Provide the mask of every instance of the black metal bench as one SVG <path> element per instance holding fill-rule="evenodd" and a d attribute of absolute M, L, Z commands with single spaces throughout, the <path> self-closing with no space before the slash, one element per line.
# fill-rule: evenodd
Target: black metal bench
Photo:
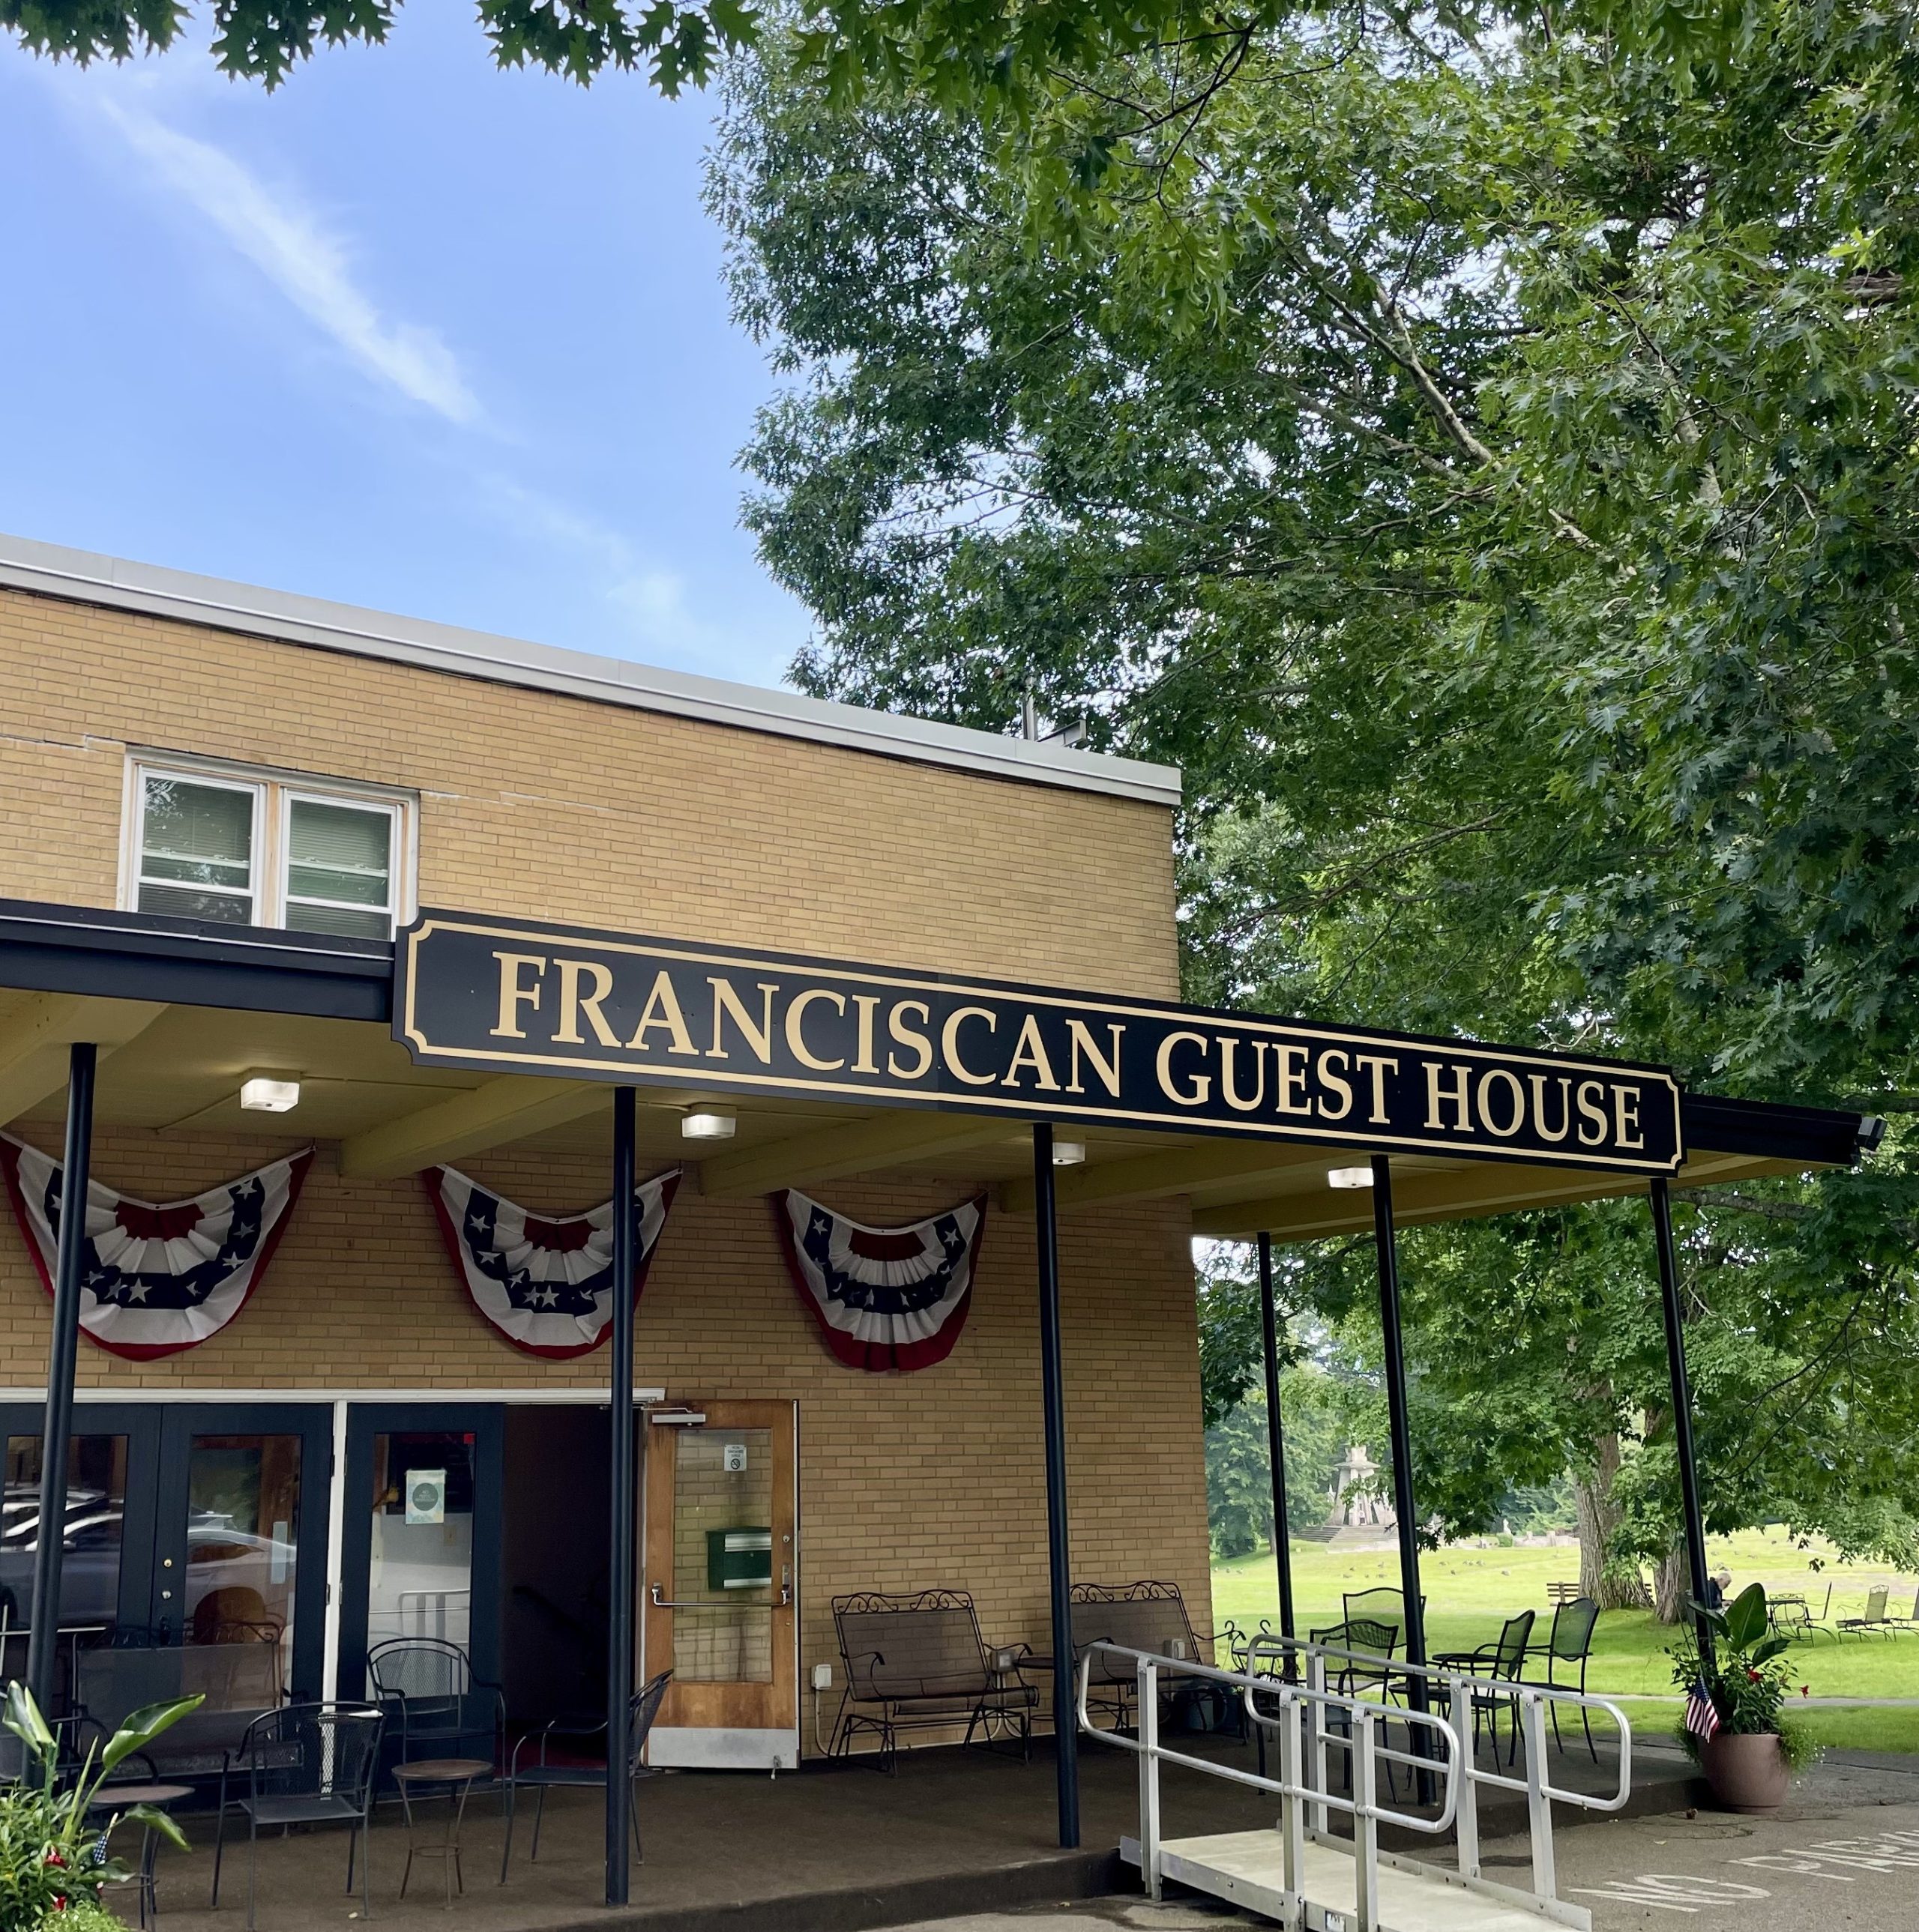
<path fill-rule="evenodd" d="M 1076 1673 L 1092 1645 L 1107 1643 L 1164 1656 L 1170 1660 L 1211 1663 L 1211 1640 L 1195 1632 L 1179 1586 L 1173 1582 L 1144 1580 L 1123 1585 L 1074 1583 L 1071 1592 L 1074 1666 Z M 1119 1730 L 1131 1728 L 1137 1682 L 1135 1668 L 1129 1660 L 1101 1652 L 1093 1656 L 1088 1684 L 1087 1708 L 1110 1713 Z"/>
<path fill-rule="evenodd" d="M 847 1756 L 857 1736 L 875 1736 L 882 1767 L 896 1773 L 899 1733 L 904 1730 L 965 1729 L 964 1742 L 1017 1735 L 1023 1757 L 1029 1752 L 1032 1717 L 1038 1694 L 1020 1670 L 1028 1646 L 989 1650 L 981 1636 L 973 1598 L 965 1591 L 932 1588 L 907 1597 L 863 1592 L 833 1598 L 832 1608 L 845 1678 L 831 1748 L 835 1756 Z"/>

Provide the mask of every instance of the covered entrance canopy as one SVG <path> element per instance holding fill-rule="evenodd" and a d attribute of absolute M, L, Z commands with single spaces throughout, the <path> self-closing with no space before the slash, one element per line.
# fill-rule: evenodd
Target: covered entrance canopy
<path fill-rule="evenodd" d="M 494 916 L 427 913 L 392 945 L 12 901 L 0 903 L 0 1120 L 65 1125 L 68 1196 L 86 1178 L 92 1124 L 259 1132 L 237 1100 L 241 1076 L 287 1072 L 302 1080 L 302 1132 L 338 1142 L 343 1172 L 395 1177 L 505 1144 L 609 1154 L 616 1203 L 632 1204 L 635 1178 L 698 1151 L 682 1132 L 689 1110 L 730 1113 L 734 1131 L 692 1170 L 701 1192 L 740 1196 L 881 1171 L 985 1184 L 1038 1225 L 1055 1656 L 1071 1657 L 1056 1216 L 1149 1197 L 1187 1196 L 1197 1234 L 1296 1240 L 1374 1228 L 1378 1240 L 1410 1652 L 1419 1661 L 1411 1462 L 1399 1350 L 1394 1226 L 1648 1192 L 1659 1238 L 1695 1592 L 1705 1588 L 1667 1202 L 1668 1190 L 1847 1163 L 1876 1141 L 1880 1124 L 1859 1115 L 1686 1094 L 1665 1069 L 1451 1040 L 1432 1040 L 670 940 L 570 931 Z M 623 1726 L 632 1676 L 632 1304 L 614 1297 L 611 1720 Z M 64 1498 L 83 1229 L 62 1217 L 43 1469 L 43 1522 Z M 1055 1672 L 1062 1843 L 1078 1840 L 1070 1671 Z M 626 1786 L 608 1780 L 608 1897 L 625 1898 Z M 58 1596 L 60 1540 L 47 1538 L 36 1562 L 35 1644 Z M 631 1205 L 614 1217 L 614 1280 L 629 1274 L 638 1233 Z"/>

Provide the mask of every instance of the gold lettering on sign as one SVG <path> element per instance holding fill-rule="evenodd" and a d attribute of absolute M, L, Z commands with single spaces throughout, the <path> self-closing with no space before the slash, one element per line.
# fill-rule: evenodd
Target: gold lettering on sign
<path fill-rule="evenodd" d="M 956 1009 L 944 1021 L 941 1034 L 941 1051 L 946 1064 L 961 1082 L 980 1088 L 996 1084 L 997 1076 L 992 1073 L 978 1074 L 966 1066 L 959 1054 L 959 1030 L 963 1022 L 975 1018 L 985 1020 L 989 1034 L 996 1032 L 997 1016 L 991 1010 L 980 1006 L 964 1006 Z"/>
<path fill-rule="evenodd" d="M 854 995 L 852 999 L 857 1013 L 857 1038 L 856 1057 L 851 1070 L 860 1073 L 876 1074 L 880 1070 L 873 1059 L 875 1013 L 880 1001 L 878 995 Z"/>
<path fill-rule="evenodd" d="M 746 1010 L 729 978 L 710 975 L 707 982 L 714 992 L 712 1042 L 707 1057 L 723 1060 L 730 1058 L 723 1041 L 724 1022 L 730 1016 L 745 1044 L 763 1065 L 772 1064 L 773 1002 L 778 989 L 777 982 L 757 982 L 756 988 L 762 995 L 761 1014 L 757 1022 Z"/>
<path fill-rule="evenodd" d="M 1175 1089 L 1170 1060 L 1175 1048 L 1185 1043 L 1198 1046 L 1203 1054 L 1209 1044 L 1205 1035 L 1188 1030 L 1176 1030 L 1168 1034 L 1161 1042 L 1156 1056 L 1156 1072 L 1161 1089 L 1174 1103 L 1183 1106 L 1203 1106 L 1210 1096 L 1212 1082 L 1211 1075 L 1197 1073 L 1191 1076 L 1191 1092 L 1182 1094 Z"/>
<path fill-rule="evenodd" d="M 1622 1150 L 1643 1149 L 1645 1142 L 1640 1129 L 1638 1111 L 1641 1088 L 1636 1085 L 1619 1084 L 1614 1088 L 1615 1135 L 1617 1145 Z"/>
<path fill-rule="evenodd" d="M 1306 1063 L 1311 1049 L 1303 1043 L 1275 1043 L 1274 1052 L 1278 1074 L 1276 1106 L 1280 1112 L 1298 1114 L 1311 1114 L 1313 1108 L 1306 1092 Z"/>
<path fill-rule="evenodd" d="M 647 1034 L 656 1028 L 669 1034 L 671 1042 L 668 1050 L 674 1054 L 698 1057 L 698 1050 L 693 1042 L 668 971 L 663 968 L 659 970 L 633 1036 L 626 1044 L 630 1050 L 647 1051 Z"/>
<path fill-rule="evenodd" d="M 829 1060 L 815 1056 L 809 1048 L 803 1037 L 803 1024 L 805 1012 L 815 1004 L 830 1003 L 842 1017 L 845 1010 L 845 997 L 833 990 L 815 987 L 800 993 L 789 1004 L 785 1015 L 785 1032 L 787 1045 L 797 1060 L 814 1071 L 837 1071 L 845 1066 L 844 1057 Z"/>
<path fill-rule="evenodd" d="M 1577 1130 L 1578 1140 L 1582 1145 L 1595 1146 L 1602 1144 L 1608 1137 L 1608 1120 L 1605 1110 L 1590 1096 L 1603 1101 L 1605 1088 L 1599 1080 L 1581 1081 L 1576 1090 L 1575 1103 L 1582 1120 Z M 1586 1127 L 1589 1122 L 1596 1131 L 1589 1133 Z"/>
<path fill-rule="evenodd" d="M 1023 1019 L 1015 1050 L 1005 1072 L 1005 1084 L 1016 1088 L 1020 1084 L 1017 1076 L 1023 1070 L 1033 1072 L 1039 1090 L 1059 1091 L 1059 1084 L 1054 1076 L 1035 1015 L 1029 1011 Z"/>
<path fill-rule="evenodd" d="M 1353 1060 L 1356 1069 L 1368 1070 L 1371 1077 L 1371 1124 L 1384 1124 L 1389 1121 L 1385 1100 L 1384 1077 L 1388 1070 L 1396 1075 L 1400 1067 L 1398 1057 L 1356 1055 Z"/>
<path fill-rule="evenodd" d="M 930 1009 L 925 1003 L 913 1000 L 899 1002 L 888 1010 L 887 1029 L 890 1038 L 899 1045 L 914 1049 L 916 1062 L 910 1066 L 902 1066 L 897 1056 L 890 1052 L 887 1064 L 887 1072 L 894 1078 L 914 1081 L 924 1076 L 933 1064 L 934 1054 L 929 1036 L 906 1024 L 904 1016 L 916 1015 L 923 1026 L 930 1023 Z"/>
<path fill-rule="evenodd" d="M 1069 1080 L 1067 1091 L 1077 1094 L 1085 1090 L 1080 1080 L 1082 1053 L 1110 1095 L 1116 1099 L 1121 1095 L 1120 1065 L 1121 1040 L 1125 1028 L 1122 1023 L 1108 1023 L 1112 1048 L 1110 1060 L 1103 1057 L 1085 1024 L 1075 1017 L 1067 1020 L 1070 1046 Z"/>
<path fill-rule="evenodd" d="M 1238 1092 L 1236 1067 L 1236 1052 L 1243 1042 L 1234 1036 L 1221 1036 L 1219 1041 L 1221 1055 L 1221 1094 L 1228 1106 L 1239 1112 L 1255 1112 L 1263 1103 L 1266 1084 L 1266 1042 L 1257 1040 L 1251 1042 L 1255 1065 L 1256 1081 L 1251 1096 L 1242 1098 Z"/>
<path fill-rule="evenodd" d="M 1479 1084 L 1477 1100 L 1482 1123 L 1488 1131 L 1498 1138 L 1511 1138 L 1518 1133 L 1526 1120 L 1525 1093 L 1517 1077 L 1506 1069 L 1494 1067 L 1482 1072 Z M 1495 1082 L 1503 1082 L 1508 1094 L 1510 1110 L 1506 1125 L 1497 1123 L 1491 1096 Z"/>
<path fill-rule="evenodd" d="M 600 1045 L 616 1048 L 620 1043 L 601 1010 L 601 1003 L 611 992 L 614 975 L 606 965 L 594 961 L 560 958 L 555 960 L 559 976 L 559 1029 L 553 1036 L 555 1043 L 584 1044 L 578 1025 L 583 1013 Z M 593 990 L 583 995 L 580 989 L 582 976 L 590 980 Z"/>
<path fill-rule="evenodd" d="M 1533 1092 L 1533 1126 L 1541 1138 L 1554 1144 L 1564 1142 L 1570 1130 L 1572 1083 L 1569 1076 L 1558 1076 L 1560 1089 L 1560 1118 L 1557 1132 L 1548 1126 L 1546 1116 L 1545 1089 L 1546 1077 L 1536 1073 L 1527 1076 Z"/>
<path fill-rule="evenodd" d="M 1470 1069 L 1462 1066 L 1449 1068 L 1446 1063 L 1423 1062 L 1427 1077 L 1428 1109 L 1425 1126 L 1432 1131 L 1446 1129 L 1439 1114 L 1442 1102 L 1452 1104 L 1455 1112 L 1455 1123 L 1449 1130 L 1469 1133 L 1471 1130 L 1469 1098 Z M 1450 1070 L 1454 1077 L 1450 1084 L 1443 1088 L 1440 1076 Z"/>
<path fill-rule="evenodd" d="M 539 1011 L 540 992 L 539 980 L 544 976 L 547 963 L 545 956 L 495 950 L 493 956 L 500 965 L 498 1022 L 491 1030 L 492 1036 L 524 1040 L 527 1036 L 518 1024 L 520 1006 L 530 1004 L 535 1012 Z M 528 967 L 534 970 L 536 982 L 530 988 L 521 984 L 522 970 Z"/>
<path fill-rule="evenodd" d="M 1349 1064 L 1349 1056 L 1344 1049 L 1328 1049 L 1321 1053 L 1316 1069 L 1320 1084 L 1339 1095 L 1341 1103 L 1336 1110 L 1327 1106 L 1323 1096 L 1316 1103 L 1320 1117 L 1332 1120 L 1344 1120 L 1351 1111 L 1354 1094 L 1350 1082 L 1332 1070 L 1332 1063 L 1337 1060 L 1342 1074 Z"/>

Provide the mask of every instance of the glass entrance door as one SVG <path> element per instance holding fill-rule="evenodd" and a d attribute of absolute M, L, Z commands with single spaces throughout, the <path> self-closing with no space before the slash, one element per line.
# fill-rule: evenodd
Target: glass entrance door
<path fill-rule="evenodd" d="M 76 1407 L 64 1520 L 60 1621 L 65 1652 L 120 1654 L 221 1645 L 246 1662 L 245 1684 L 227 1687 L 263 1708 L 286 1697 L 319 1695 L 323 1654 L 331 1414 L 325 1405 L 143 1405 L 81 1402 Z M 0 1519 L 0 1672 L 17 1676 L 25 1661 L 24 1627 L 38 1545 L 42 1442 L 40 1405 L 0 1405 L 5 1461 L 4 1517 Z M 62 1673 L 69 1690 L 77 1664 Z"/>
<path fill-rule="evenodd" d="M 343 1695 L 366 1695 L 366 1654 L 380 1643 L 408 1637 L 452 1642 L 467 1654 L 476 1679 L 498 1682 L 503 1415 L 497 1405 L 356 1405 L 348 1413 L 339 1682 Z"/>
<path fill-rule="evenodd" d="M 698 1424 L 653 1423 L 647 1430 L 644 1598 L 645 1675 L 669 1669 L 674 1673 L 651 1735 L 648 1759 L 654 1766 L 769 1770 L 795 1768 L 798 1754 L 796 1605 L 796 1409 L 791 1402 L 704 1402 Z"/>

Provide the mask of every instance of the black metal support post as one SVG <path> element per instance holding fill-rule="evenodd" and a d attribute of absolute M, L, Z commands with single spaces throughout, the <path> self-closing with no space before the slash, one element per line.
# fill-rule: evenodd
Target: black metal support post
<path fill-rule="evenodd" d="M 1655 1178 L 1650 1184 L 1650 1200 L 1654 1229 L 1669 1367 L 1674 1445 L 1678 1466 L 1692 1597 L 1695 1602 L 1705 1602 L 1708 1582 L 1701 1505 L 1692 1426 L 1692 1409 L 1668 1186 L 1665 1178 Z M 1712 1651 L 1710 1628 L 1699 1623 L 1697 1631 L 1702 1654 L 1709 1659 Z"/>
<path fill-rule="evenodd" d="M 611 1360 L 610 1379 L 611 1496 L 607 1769 L 605 1852 L 606 1904 L 623 1906 L 629 1900 L 630 1784 L 628 1774 L 629 1713 L 632 1693 L 635 1516 L 633 1398 L 635 1313 L 632 1284 L 637 1250 L 635 1090 L 621 1086 L 613 1094 L 613 1177 Z"/>
<path fill-rule="evenodd" d="M 1062 1848 L 1077 1848 L 1080 1842 L 1075 1676 L 1071 1602 L 1071 1569 L 1066 1477 L 1066 1447 L 1053 1128 L 1046 1122 L 1033 1126 L 1037 1250 L 1048 1524 L 1059 1838 Z"/>
<path fill-rule="evenodd" d="M 1271 1491 L 1273 1515 L 1273 1545 L 1276 1567 L 1281 1634 L 1290 1639 L 1295 1636 L 1293 1580 L 1287 1525 L 1287 1491 L 1279 1382 L 1278 1328 L 1273 1285 L 1270 1234 L 1263 1231 L 1257 1238 L 1258 1273 L 1261 1302 Z M 1287 1660 L 1287 1673 L 1290 1676 L 1293 1660 L 1289 1653 Z"/>
<path fill-rule="evenodd" d="M 1427 1660 L 1416 1536 L 1418 1520 L 1412 1454 L 1389 1158 L 1383 1154 L 1371 1156 L 1374 1213 L 1396 1527 L 1405 1616 L 1406 1658 L 1409 1664 L 1423 1665 Z M 1409 1676 L 1407 1700 L 1413 1710 L 1425 1712 L 1428 1703 L 1424 1677 Z M 1419 1802 L 1431 1802 L 1434 1794 L 1431 1774 L 1422 1772 L 1417 1775 Z M 1427 1726 L 1412 1726 L 1413 1750 L 1424 1755 L 1428 1741 Z"/>
<path fill-rule="evenodd" d="M 41 1475 L 32 1590 L 27 1678 L 32 1693 L 44 1712 L 51 1710 L 56 1668 L 68 1467 L 78 1335 L 80 1280 L 84 1256 L 97 1051 L 92 1043 L 75 1043 L 70 1048 L 68 1110 L 61 1184 L 53 1313 L 42 1437 Z"/>

